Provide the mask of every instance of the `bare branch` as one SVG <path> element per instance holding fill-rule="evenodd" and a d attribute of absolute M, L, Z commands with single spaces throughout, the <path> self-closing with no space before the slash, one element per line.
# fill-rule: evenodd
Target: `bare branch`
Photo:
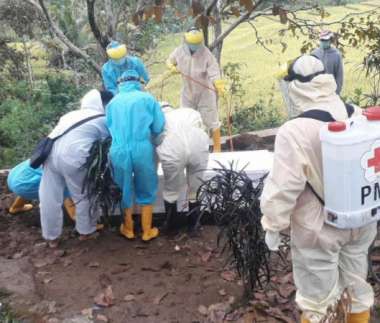
<path fill-rule="evenodd" d="M 95 1 L 97 0 L 86 0 L 87 6 L 87 11 L 88 19 L 92 33 L 93 33 L 95 38 L 99 44 L 103 51 L 103 55 L 105 58 L 105 50 L 107 46 L 110 41 L 107 36 L 103 35 L 99 29 L 96 23 L 95 16 Z"/>
<path fill-rule="evenodd" d="M 264 49 L 273 54 L 273 53 L 265 44 L 262 40 L 262 38 L 261 38 L 255 25 L 250 21 L 248 21 L 248 23 L 253 29 L 255 33 L 256 41 L 256 43 L 264 48 Z"/>
<path fill-rule="evenodd" d="M 220 44 L 230 33 L 242 23 L 250 19 L 251 15 L 255 10 L 258 7 L 265 1 L 263 0 L 258 0 L 255 4 L 253 10 L 245 13 L 245 14 L 241 16 L 230 25 L 221 35 L 216 38 L 212 44 L 208 46 L 210 50 L 212 50 Z"/>
<path fill-rule="evenodd" d="M 48 23 L 49 27 L 55 36 L 65 45 L 76 55 L 84 59 L 87 64 L 92 68 L 99 74 L 101 74 L 101 67 L 85 52 L 79 48 L 69 40 L 54 22 L 51 17 L 47 9 L 43 0 L 38 0 L 40 7 L 39 9 L 43 14 Z M 28 0 L 29 3 L 36 5 L 33 0 Z"/>

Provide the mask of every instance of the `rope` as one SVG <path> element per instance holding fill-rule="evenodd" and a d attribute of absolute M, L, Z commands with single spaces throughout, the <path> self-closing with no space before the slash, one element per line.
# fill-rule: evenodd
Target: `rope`
<path fill-rule="evenodd" d="M 232 111 L 231 102 L 227 99 L 226 95 L 221 99 L 225 101 L 227 110 L 227 123 L 228 135 L 230 138 L 230 152 L 234 151 L 233 143 L 232 138 Z M 163 74 L 159 80 L 154 83 L 150 83 L 145 89 L 150 90 L 154 88 L 159 86 L 160 88 L 160 97 L 162 101 L 163 90 L 165 85 L 166 84 L 164 84 L 166 80 L 175 75 L 169 71 Z M 217 93 L 217 90 L 206 85 L 196 80 L 190 76 L 181 72 L 182 71 L 178 71 L 181 76 L 189 80 L 194 83 L 195 83 L 204 88 L 214 92 L 215 93 Z"/>

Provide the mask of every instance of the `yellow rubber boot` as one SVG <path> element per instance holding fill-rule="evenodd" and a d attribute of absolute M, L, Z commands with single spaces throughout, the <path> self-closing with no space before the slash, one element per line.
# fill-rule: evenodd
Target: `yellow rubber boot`
<path fill-rule="evenodd" d="M 214 153 L 219 152 L 221 152 L 221 135 L 220 128 L 216 128 L 218 129 L 214 129 L 212 134 L 213 140 L 213 151 Z"/>
<path fill-rule="evenodd" d="M 29 211 L 33 209 L 33 205 L 32 204 L 28 204 L 26 200 L 21 197 L 16 197 L 15 201 L 13 203 L 9 209 L 9 213 L 11 214 L 15 214 Z"/>
<path fill-rule="evenodd" d="M 128 239 L 133 239 L 135 238 L 134 231 L 134 224 L 132 214 L 133 216 L 133 208 L 126 208 L 124 212 L 124 222 L 120 227 L 120 234 Z"/>
<path fill-rule="evenodd" d="M 71 220 L 75 222 L 76 218 L 76 211 L 75 204 L 71 198 L 66 198 L 63 204 L 66 211 Z"/>
<path fill-rule="evenodd" d="M 368 323 L 370 319 L 370 311 L 363 311 L 365 312 L 357 313 L 351 313 L 348 315 L 348 319 L 347 323 Z"/>
<path fill-rule="evenodd" d="M 143 241 L 148 241 L 155 238 L 159 235 L 159 231 L 158 229 L 154 227 L 152 229 L 152 220 L 153 206 L 151 205 L 145 205 L 141 207 L 141 221 L 143 233 L 142 238 Z"/>

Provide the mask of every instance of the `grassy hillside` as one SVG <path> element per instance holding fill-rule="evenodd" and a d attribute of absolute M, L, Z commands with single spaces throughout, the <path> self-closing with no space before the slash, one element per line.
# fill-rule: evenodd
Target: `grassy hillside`
<path fill-rule="evenodd" d="M 282 109 L 282 101 L 274 75 L 280 65 L 285 62 L 300 55 L 303 38 L 297 39 L 290 36 L 281 39 L 277 32 L 285 26 L 271 18 L 261 17 L 256 24 L 260 36 L 266 39 L 271 39 L 271 44 L 267 45 L 272 52 L 272 54 L 256 43 L 255 33 L 249 24 L 243 24 L 232 33 L 225 41 L 222 54 L 222 65 L 229 63 L 240 63 L 242 67 L 242 75 L 246 92 L 245 105 L 250 106 L 262 99 L 267 102 L 273 94 L 273 105 Z M 359 49 L 354 50 L 347 48 L 344 59 L 345 73 L 345 81 L 342 96 L 353 96 L 355 88 L 369 88 L 366 80 L 359 67 L 364 55 Z M 181 81 L 179 76 L 175 76 L 166 82 L 166 86 L 153 91 L 160 99 L 179 104 L 179 94 Z M 354 5 L 327 8 L 330 15 L 325 21 L 337 20 L 349 13 L 369 10 L 376 1 Z M 164 62 L 171 51 L 182 42 L 182 35 L 170 35 L 163 40 L 156 51 L 156 57 L 152 60 Z M 165 70 L 164 63 L 153 65 L 150 69 L 153 79 L 157 79 Z M 283 53 L 280 41 L 287 43 L 288 49 Z"/>

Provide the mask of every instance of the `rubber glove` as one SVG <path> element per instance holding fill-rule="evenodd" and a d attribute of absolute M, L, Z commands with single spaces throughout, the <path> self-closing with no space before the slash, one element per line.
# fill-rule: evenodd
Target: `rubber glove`
<path fill-rule="evenodd" d="M 225 80 L 221 79 L 217 80 L 215 80 L 214 83 L 215 88 L 219 97 L 223 97 L 224 96 L 226 91 L 225 92 L 225 87 L 226 83 Z"/>
<path fill-rule="evenodd" d="M 167 62 L 167 64 L 166 64 L 168 69 L 169 69 L 172 74 L 175 74 L 180 73 L 180 72 L 175 64 L 171 63 L 172 62 Z"/>
<path fill-rule="evenodd" d="M 280 234 L 279 232 L 267 231 L 266 230 L 265 238 L 265 242 L 268 247 L 271 251 L 278 251 L 281 243 L 281 239 Z"/>
<path fill-rule="evenodd" d="M 279 67 L 281 68 L 276 72 L 275 77 L 279 80 L 283 79 L 288 75 L 288 71 L 289 65 L 287 64 L 283 64 Z"/>

